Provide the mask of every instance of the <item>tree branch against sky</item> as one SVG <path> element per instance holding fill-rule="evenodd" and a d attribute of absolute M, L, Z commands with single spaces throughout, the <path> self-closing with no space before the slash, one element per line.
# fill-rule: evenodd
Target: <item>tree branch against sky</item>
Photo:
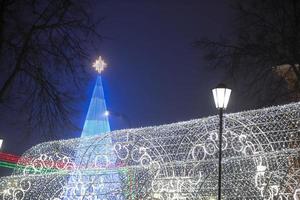
<path fill-rule="evenodd" d="M 76 96 L 75 92 L 78 88 L 82 79 L 82 74 L 85 70 L 86 61 L 90 58 L 89 53 L 93 45 L 100 41 L 101 37 L 97 31 L 97 24 L 89 14 L 87 1 L 73 0 L 43 0 L 41 1 L 29 0 L 20 1 L 16 0 L 0 0 L 0 64 L 1 72 L 0 93 L 1 107 L 8 109 L 13 108 L 18 112 L 25 113 L 25 118 L 30 128 L 37 128 L 44 133 L 53 133 L 55 129 L 75 127 L 69 116 L 75 112 L 71 105 Z"/>
<path fill-rule="evenodd" d="M 288 0 L 284 1 L 278 0 L 267 0 L 235 1 L 230 1 L 235 18 L 232 24 L 232 34 L 219 40 L 203 39 L 196 42 L 196 46 L 201 47 L 204 51 L 204 57 L 213 67 L 227 69 L 227 77 L 232 81 L 235 88 L 240 94 L 243 93 L 245 97 L 255 97 L 255 104 L 259 106 L 272 104 L 278 102 L 290 101 L 295 94 L 299 94 L 300 74 L 300 70 L 299 66 L 300 60 L 300 2 L 296 0 Z M 288 89 L 285 77 L 277 75 L 282 69 L 282 65 L 289 66 L 285 73 L 294 73 L 296 80 L 294 85 Z M 254 102 L 254 98 L 250 101 Z"/>

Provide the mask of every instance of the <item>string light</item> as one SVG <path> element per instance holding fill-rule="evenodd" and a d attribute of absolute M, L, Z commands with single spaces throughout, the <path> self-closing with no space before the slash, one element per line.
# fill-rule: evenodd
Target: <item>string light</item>
<path fill-rule="evenodd" d="M 217 192 L 218 117 L 213 116 L 205 118 L 161 126 L 115 131 L 102 136 L 55 141 L 39 144 L 23 154 L 17 163 L 26 163 L 26 165 L 15 168 L 13 176 L 5 177 L 0 179 L 0 199 L 49 199 L 53 200 L 64 199 L 149 199 L 178 200 L 198 199 L 202 200 L 215 199 Z M 222 194 L 222 198 L 236 200 L 243 199 L 252 200 L 299 199 L 300 171 L 299 163 L 300 145 L 298 121 L 300 121 L 300 102 L 287 105 L 224 115 L 223 152 L 223 169 L 222 173 L 224 178 Z M 41 173 L 43 169 L 56 169 L 57 166 L 60 170 L 45 173 Z"/>

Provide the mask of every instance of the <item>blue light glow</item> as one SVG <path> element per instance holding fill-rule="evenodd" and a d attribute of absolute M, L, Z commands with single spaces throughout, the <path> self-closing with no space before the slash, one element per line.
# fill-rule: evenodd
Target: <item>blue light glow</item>
<path fill-rule="evenodd" d="M 116 155 L 112 154 L 113 150 L 113 145 L 110 137 L 103 139 L 108 145 L 102 146 L 98 149 L 106 156 L 96 156 L 96 160 L 94 164 L 101 166 L 108 169 L 112 168 L 109 173 L 104 173 L 100 170 L 96 170 L 93 174 L 93 178 L 97 177 L 97 179 L 101 180 L 101 184 L 96 187 L 92 186 L 89 190 L 91 192 L 99 199 L 106 199 L 107 194 L 111 194 L 110 199 L 116 199 L 115 193 L 119 193 L 122 189 L 121 181 L 119 175 L 124 172 L 117 170 L 113 170 L 117 164 L 117 160 Z M 108 120 L 109 113 L 106 107 L 106 103 L 104 93 L 101 77 L 102 76 L 98 75 L 90 102 L 83 129 L 80 137 L 95 136 L 101 136 L 110 131 L 109 118 Z M 75 171 L 70 177 L 66 184 L 66 188 L 72 188 L 64 192 L 64 200 L 73 199 L 74 195 L 82 198 L 80 191 L 77 187 L 74 186 L 72 182 L 73 178 L 77 176 L 79 172 Z M 78 145 L 75 158 L 75 163 L 80 165 L 84 149 L 84 146 L 89 145 L 85 143 L 82 143 Z M 82 180 L 79 180 L 86 184 L 91 183 L 95 179 L 91 179 L 85 175 L 81 175 Z M 118 199 L 122 199 L 120 196 Z"/>
<path fill-rule="evenodd" d="M 90 136 L 100 135 L 110 131 L 110 127 L 108 117 L 109 116 L 105 115 L 105 114 L 107 110 L 106 105 L 103 88 L 101 77 L 102 76 L 98 75 L 97 78 L 90 103 L 88 111 L 86 118 L 81 136 L 81 137 Z"/>

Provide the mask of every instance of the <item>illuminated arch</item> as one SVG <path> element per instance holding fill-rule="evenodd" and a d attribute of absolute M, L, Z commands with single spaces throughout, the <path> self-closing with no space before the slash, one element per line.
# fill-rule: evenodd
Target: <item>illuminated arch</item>
<path fill-rule="evenodd" d="M 173 199 L 200 199 L 204 200 L 216 197 L 217 189 L 218 116 L 211 117 L 161 126 L 115 131 L 101 136 L 49 142 L 40 144 L 25 152 L 19 162 L 19 168 L 14 171 L 14 176 L 2 178 L 0 184 L 0 192 L 2 199 L 26 199 L 34 197 L 38 199 L 62 199 L 68 190 L 73 195 L 67 199 Z M 300 152 L 299 130 L 300 124 L 300 102 L 287 105 L 225 115 L 224 119 L 223 172 L 222 193 L 223 199 L 245 200 L 256 199 L 268 200 L 277 199 L 286 200 L 299 198 L 300 184 L 300 170 L 299 166 Z M 123 187 L 114 187 L 113 174 L 117 174 Z M 116 157 L 113 162 L 106 157 Z M 67 180 L 71 180 L 72 184 L 65 184 Z M 103 190 L 104 185 L 110 190 Z M 99 196 L 99 191 L 106 192 Z"/>

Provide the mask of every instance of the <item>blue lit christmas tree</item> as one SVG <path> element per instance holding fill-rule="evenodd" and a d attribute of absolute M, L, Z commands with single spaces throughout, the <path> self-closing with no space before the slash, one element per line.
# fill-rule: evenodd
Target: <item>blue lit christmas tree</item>
<path fill-rule="evenodd" d="M 87 163 L 93 171 L 93 176 L 82 174 L 80 170 L 70 175 L 70 178 L 65 187 L 67 188 L 64 193 L 64 200 L 74 199 L 74 197 L 81 197 L 86 195 L 81 192 L 80 188 L 74 186 L 74 180 L 79 180 L 86 184 L 92 183 L 89 189 L 89 195 L 93 197 L 93 199 L 105 199 L 109 196 L 111 200 L 123 199 L 123 195 L 120 196 L 122 189 L 122 185 L 120 179 L 120 175 L 121 171 L 117 169 L 116 162 L 117 160 L 113 150 L 113 146 L 111 137 L 104 136 L 106 132 L 110 132 L 110 128 L 107 111 L 103 87 L 101 77 L 101 72 L 108 66 L 100 56 L 94 63 L 93 66 L 98 73 L 88 111 L 82 132 L 81 137 L 104 135 L 103 144 L 97 148 L 98 154 L 95 154 L 95 161 L 92 163 Z M 76 165 L 80 168 L 82 162 L 85 162 L 84 156 L 86 152 L 84 147 L 90 144 L 82 143 L 78 145 L 78 146 L 75 158 Z M 97 155 L 101 152 L 103 156 Z M 118 196 L 115 195 L 117 192 Z"/>
<path fill-rule="evenodd" d="M 98 74 L 95 86 L 93 92 L 88 111 L 86 118 L 81 136 L 81 137 L 90 136 L 94 136 L 103 134 L 107 132 L 110 132 L 110 127 L 108 117 L 106 113 L 107 113 L 107 111 L 105 99 L 102 82 L 101 77 L 101 73 L 107 65 L 104 61 L 101 57 L 101 56 L 94 62 L 93 66 L 98 73 Z"/>

